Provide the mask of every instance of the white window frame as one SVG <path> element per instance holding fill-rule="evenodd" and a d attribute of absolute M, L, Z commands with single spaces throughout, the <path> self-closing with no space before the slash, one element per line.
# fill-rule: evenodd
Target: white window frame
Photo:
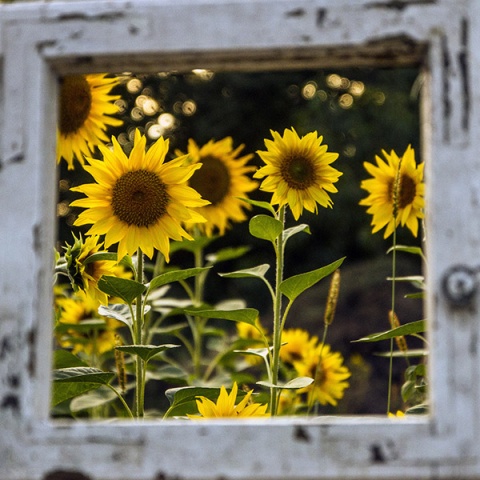
<path fill-rule="evenodd" d="M 61 2 L 51 1 L 0 4 L 0 478 L 16 480 L 55 479 L 243 479 L 480 478 L 479 323 L 476 269 L 480 244 L 480 52 L 480 2 L 473 0 L 90 0 Z M 353 66 L 418 65 L 426 71 L 422 105 L 422 158 L 427 164 L 427 312 L 431 350 L 429 362 L 431 414 L 394 420 L 380 416 L 359 416 L 315 419 L 283 418 L 258 420 L 189 422 L 180 420 L 106 423 L 49 420 L 52 278 L 56 191 L 55 162 L 57 77 L 69 73 L 185 70 L 202 67 L 217 70 L 257 70 L 311 67 L 342 67 Z"/>

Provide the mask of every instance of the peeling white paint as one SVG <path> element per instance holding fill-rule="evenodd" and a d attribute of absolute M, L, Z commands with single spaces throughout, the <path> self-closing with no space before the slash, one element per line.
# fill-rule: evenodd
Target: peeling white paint
<path fill-rule="evenodd" d="M 480 138 L 480 74 L 480 2 L 473 0 L 202 0 L 99 0 L 62 2 L 48 1 L 0 5 L 0 198 L 0 478 L 7 480 L 75 479 L 74 471 L 92 479 L 241 479 L 480 478 L 479 407 L 478 292 L 469 308 L 454 308 L 441 290 L 444 274 L 454 265 L 478 266 L 480 229 L 478 206 L 478 179 Z M 428 83 L 423 101 L 423 156 L 428 166 L 428 313 L 432 348 L 431 375 L 433 412 L 430 417 L 401 420 L 356 417 L 324 418 L 315 421 L 285 419 L 232 422 L 188 423 L 179 421 L 107 424 L 50 422 L 48 418 L 51 327 L 49 323 L 51 299 L 50 271 L 54 230 L 55 164 L 44 159 L 55 158 L 56 75 L 65 73 L 133 69 L 147 71 L 196 68 L 255 69 L 373 65 L 425 65 Z"/>

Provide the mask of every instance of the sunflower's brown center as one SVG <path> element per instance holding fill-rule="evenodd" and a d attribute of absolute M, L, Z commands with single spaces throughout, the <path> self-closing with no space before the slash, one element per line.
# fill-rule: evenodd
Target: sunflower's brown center
<path fill-rule="evenodd" d="M 90 87 L 84 76 L 78 75 L 73 76 L 64 77 L 61 87 L 60 96 L 59 128 L 61 133 L 65 135 L 74 133 L 80 129 L 90 114 L 92 102 L 92 97 Z"/>
<path fill-rule="evenodd" d="M 397 208 L 402 209 L 413 203 L 416 193 L 416 184 L 414 180 L 408 175 L 403 174 L 400 176 L 397 195 Z M 388 191 L 389 195 L 393 202 L 395 201 L 394 192 L 394 180 L 388 185 Z"/>
<path fill-rule="evenodd" d="M 310 159 L 298 154 L 295 154 L 283 159 L 280 169 L 282 177 L 289 187 L 296 190 L 305 190 L 315 183 L 316 178 L 314 166 Z"/>
<path fill-rule="evenodd" d="M 137 170 L 128 172 L 121 176 L 116 182 L 113 188 L 112 201 L 113 212 L 120 220 L 129 225 L 133 225 L 139 227 L 147 227 L 153 225 L 165 214 L 170 198 L 168 194 L 166 186 L 161 180 L 156 173 L 145 170 Z"/>
<path fill-rule="evenodd" d="M 212 206 L 218 204 L 227 196 L 230 189 L 231 179 L 229 170 L 221 160 L 212 156 L 208 156 L 201 159 L 202 167 L 193 174 L 189 181 L 189 185 L 193 188 L 205 199 L 211 202 Z"/>

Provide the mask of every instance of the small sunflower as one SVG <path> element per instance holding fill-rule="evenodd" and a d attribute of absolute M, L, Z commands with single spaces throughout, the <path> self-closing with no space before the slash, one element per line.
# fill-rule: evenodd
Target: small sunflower
<path fill-rule="evenodd" d="M 189 181 L 189 185 L 200 193 L 210 204 L 199 209 L 199 213 L 206 218 L 206 222 L 198 225 L 199 229 L 208 236 L 212 235 L 214 231 L 218 231 L 220 235 L 224 234 L 226 229 L 230 227 L 230 222 L 241 222 L 247 219 L 244 210 L 250 206 L 239 198 L 247 198 L 247 193 L 257 188 L 257 183 L 253 181 L 246 175 L 255 169 L 246 165 L 254 155 L 250 154 L 239 156 L 245 145 L 241 145 L 234 149 L 231 136 L 218 141 L 211 140 L 200 148 L 193 139 L 189 139 L 186 161 L 192 164 L 202 163 L 202 167 L 193 174 Z"/>
<path fill-rule="evenodd" d="M 79 292 L 73 297 L 56 298 L 58 313 L 57 333 L 56 335 L 59 345 L 64 348 L 72 347 L 72 354 L 83 352 L 88 355 L 101 355 L 111 350 L 115 347 L 115 331 L 124 325 L 122 323 L 111 318 L 100 317 L 97 312 L 98 303 L 96 299 Z M 92 320 L 104 320 L 104 326 L 95 325 L 90 327 Z M 70 324 L 73 328 L 67 328 Z"/>
<path fill-rule="evenodd" d="M 265 139 L 267 150 L 257 152 L 266 165 L 262 167 L 254 174 L 254 178 L 261 178 L 265 177 L 259 189 L 272 193 L 271 204 L 280 206 L 289 205 L 296 220 L 300 217 L 304 208 L 311 212 L 317 213 L 317 203 L 324 207 L 332 207 L 332 202 L 328 193 L 334 193 L 338 191 L 334 184 L 342 174 L 330 165 L 338 158 L 338 154 L 327 152 L 328 146 L 322 144 L 323 136 L 318 136 L 317 132 L 311 132 L 300 138 L 294 128 L 290 129 L 285 129 L 283 137 L 277 132 L 271 131 L 273 140 Z"/>
<path fill-rule="evenodd" d="M 150 259 L 155 249 L 159 250 L 169 262 L 170 240 L 193 239 L 180 225 L 186 222 L 204 222 L 203 217 L 191 208 L 203 207 L 209 203 L 186 183 L 201 164 L 185 166 L 182 159 L 178 159 L 164 163 L 169 144 L 168 140 L 161 137 L 145 152 L 146 138 L 136 129 L 133 148 L 128 158 L 117 141 L 113 136 L 113 150 L 101 145 L 100 150 L 103 155 L 103 160 L 88 159 L 89 164 L 84 167 L 94 178 L 97 183 L 78 186 L 71 190 L 85 193 L 88 197 L 76 200 L 70 205 L 86 208 L 78 217 L 73 225 L 93 224 L 86 235 L 105 235 L 105 248 L 118 242 L 118 260 L 122 259 L 126 254 L 133 255 L 139 247 Z"/>
<path fill-rule="evenodd" d="M 376 155 L 377 166 L 367 162 L 364 163 L 364 167 L 373 177 L 361 182 L 361 188 L 368 192 L 369 196 L 359 201 L 360 205 L 369 207 L 367 212 L 373 216 L 371 223 L 373 234 L 385 227 L 384 239 L 393 233 L 395 227 L 406 226 L 416 238 L 418 231 L 418 220 L 424 218 L 424 201 L 425 185 L 423 181 L 424 164 L 416 164 L 414 151 L 409 145 L 401 158 L 392 150 L 389 155 L 385 150 L 381 151 L 387 162 Z"/>
<path fill-rule="evenodd" d="M 76 237 L 73 246 L 67 245 L 65 256 L 67 263 L 67 268 L 72 285 L 75 290 L 80 289 L 84 291 L 89 298 L 97 300 L 98 304 L 108 305 L 108 295 L 98 289 L 98 282 L 103 275 L 114 276 L 124 278 L 129 278 L 133 276 L 115 261 L 111 260 L 104 260 L 86 261 L 90 256 L 101 251 L 103 242 L 99 242 L 99 235 L 93 235 L 83 240 L 81 236 L 78 240 Z"/>
<path fill-rule="evenodd" d="M 106 74 L 92 74 L 90 75 L 71 75 L 63 78 L 60 88 L 60 102 L 57 138 L 57 163 L 63 158 L 67 162 L 69 171 L 74 168 L 73 163 L 75 158 L 84 166 L 84 157 L 90 155 L 95 147 L 105 143 L 109 140 L 105 133 L 108 126 L 115 127 L 122 125 L 122 121 L 111 116 L 118 113 L 118 108 L 114 103 L 120 96 L 110 95 L 110 90 L 120 82 L 114 77 L 106 77 Z"/>
<path fill-rule="evenodd" d="M 301 360 L 294 362 L 294 367 L 299 376 L 308 376 L 315 379 L 314 384 L 300 390 L 299 393 L 307 393 L 309 404 L 312 399 L 323 405 L 329 404 L 336 406 L 338 402 L 344 395 L 344 390 L 350 385 L 346 380 L 352 375 L 347 367 L 343 364 L 343 356 L 338 352 L 332 352 L 329 345 L 323 344 L 319 344 L 314 350 L 310 350 L 306 356 Z"/>
<path fill-rule="evenodd" d="M 196 400 L 197 406 L 200 416 L 194 415 L 188 415 L 190 419 L 197 419 L 227 417 L 231 418 L 268 416 L 267 410 L 268 404 L 251 403 L 250 400 L 253 390 L 248 391 L 242 400 L 236 406 L 235 403 L 237 397 L 238 387 L 235 381 L 229 395 L 224 386 L 221 387 L 219 396 L 216 403 L 205 397 L 201 396 Z"/>
<path fill-rule="evenodd" d="M 308 332 L 299 328 L 295 328 L 293 329 L 286 329 L 282 331 L 281 342 L 282 340 L 282 346 L 280 350 L 280 357 L 283 362 L 290 364 L 292 364 L 297 361 L 302 361 L 311 351 L 316 349 L 318 342 L 318 338 L 315 336 L 310 337 Z"/>

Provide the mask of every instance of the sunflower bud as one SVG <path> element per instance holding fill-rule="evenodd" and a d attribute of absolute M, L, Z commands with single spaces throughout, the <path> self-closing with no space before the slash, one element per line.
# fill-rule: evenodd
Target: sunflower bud
<path fill-rule="evenodd" d="M 400 351 L 404 352 L 404 353 L 408 351 L 408 348 L 405 336 L 401 335 L 403 336 L 397 336 L 396 335 L 395 340 Z M 400 327 L 400 323 L 396 314 L 396 313 L 390 310 L 389 313 L 389 321 L 392 329 Z"/>
<path fill-rule="evenodd" d="M 335 312 L 338 299 L 340 284 L 340 271 L 338 268 L 333 274 L 331 281 L 325 309 L 324 320 L 324 325 L 331 325 L 334 319 Z"/>

